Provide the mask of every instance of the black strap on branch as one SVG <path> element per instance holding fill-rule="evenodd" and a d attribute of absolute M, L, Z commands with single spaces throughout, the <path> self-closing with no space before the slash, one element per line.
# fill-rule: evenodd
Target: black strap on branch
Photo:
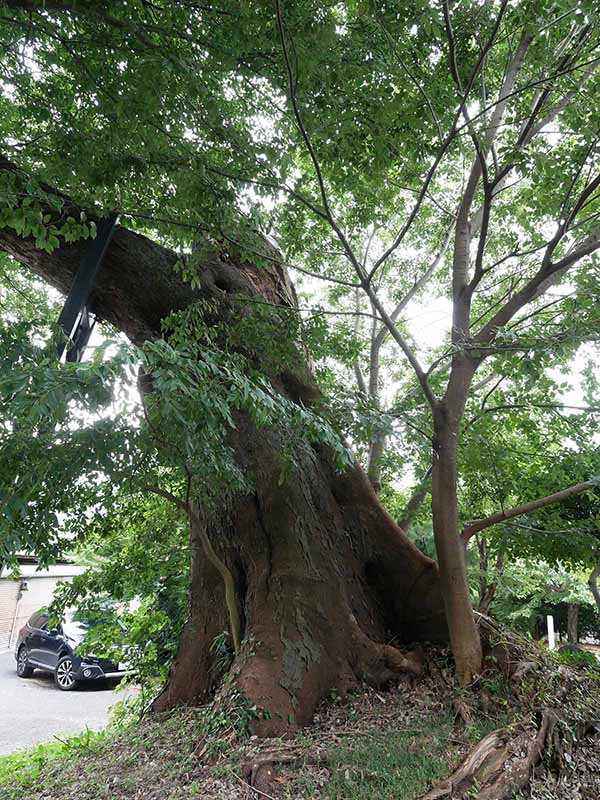
<path fill-rule="evenodd" d="M 86 304 L 95 284 L 96 278 L 111 240 L 119 218 L 116 212 L 98 221 L 95 239 L 91 240 L 81 258 L 80 265 L 63 308 L 57 321 L 67 339 L 58 346 L 58 358 L 61 359 L 66 350 L 66 362 L 79 362 L 91 336 L 96 319 Z"/>

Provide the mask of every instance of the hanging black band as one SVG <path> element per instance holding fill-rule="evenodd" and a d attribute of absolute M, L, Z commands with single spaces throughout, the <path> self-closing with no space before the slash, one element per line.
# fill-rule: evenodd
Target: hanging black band
<path fill-rule="evenodd" d="M 95 321 L 87 306 L 88 299 L 95 284 L 96 278 L 116 227 L 119 218 L 117 213 L 112 213 L 110 216 L 100 219 L 97 225 L 96 236 L 89 244 L 81 258 L 80 265 L 61 313 L 58 322 L 67 340 L 58 346 L 59 361 L 67 348 L 66 360 L 72 362 L 80 360 L 91 335 Z"/>

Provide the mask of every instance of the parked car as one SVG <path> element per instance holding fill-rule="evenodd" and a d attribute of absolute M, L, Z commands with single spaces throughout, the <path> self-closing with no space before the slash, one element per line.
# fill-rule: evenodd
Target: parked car
<path fill-rule="evenodd" d="M 15 656 L 17 663 L 17 674 L 22 678 L 30 678 L 36 668 L 53 674 L 56 686 L 63 691 L 72 691 L 79 683 L 88 681 L 109 680 L 119 681 L 122 677 L 133 673 L 123 664 L 116 664 L 112 661 L 87 654 L 78 656 L 77 648 L 84 640 L 93 623 L 75 612 L 67 614 L 62 622 L 55 628 L 48 628 L 48 611 L 43 609 L 34 614 L 20 630 L 15 651 Z"/>

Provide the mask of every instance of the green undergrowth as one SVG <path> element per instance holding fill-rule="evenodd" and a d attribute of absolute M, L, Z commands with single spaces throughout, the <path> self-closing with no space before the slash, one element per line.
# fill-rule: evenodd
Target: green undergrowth
<path fill-rule="evenodd" d="M 461 750 L 448 697 L 441 701 L 432 683 L 417 691 L 400 687 L 382 694 L 365 690 L 343 702 L 336 697 L 320 711 L 315 725 L 302 731 L 292 740 L 257 740 L 251 733 L 252 711 L 233 694 L 201 709 L 183 709 L 164 715 L 149 715 L 141 719 L 121 711 L 107 730 L 62 738 L 18 754 L 0 757 L 0 800 L 139 800 L 182 800 L 245 797 L 244 765 L 261 756 L 261 748 L 292 750 L 299 756 L 295 764 L 278 766 L 277 798 L 322 798 L 326 800 L 386 800 L 392 796 L 409 800 L 420 796 L 427 788 L 447 775 L 466 747 L 498 724 L 498 719 L 480 718 L 463 734 Z"/>
<path fill-rule="evenodd" d="M 165 715 L 149 715 L 141 720 L 121 713 L 107 730 L 56 739 L 21 753 L 0 757 L 0 800 L 68 800 L 133 800 L 142 796 L 147 800 L 190 800 L 194 798 L 240 797 L 244 795 L 243 766 L 265 745 L 250 734 L 252 709 L 230 697 L 203 709 L 184 709 Z M 392 795 L 410 799 L 448 772 L 448 745 L 452 722 L 448 714 L 428 719 L 400 718 L 408 697 L 390 692 L 385 695 L 385 712 L 394 714 L 382 724 L 378 707 L 373 708 L 369 694 L 355 696 L 346 704 L 332 703 L 324 712 L 325 717 L 320 726 L 299 733 L 292 742 L 300 754 L 297 765 L 283 772 L 277 797 L 386 798 Z M 315 751 L 326 757 L 326 780 L 310 763 Z M 279 743 L 283 749 L 290 746 L 290 739 Z M 345 732 L 337 737 L 337 729 Z"/>
<path fill-rule="evenodd" d="M 36 746 L 30 750 L 0 758 L 0 800 L 67 800 L 127 800 L 140 797 L 175 800 L 191 800 L 198 797 L 244 797 L 240 762 L 248 757 L 248 752 L 239 753 L 234 746 L 210 768 L 199 768 L 194 750 L 205 734 L 205 719 L 201 710 L 183 710 L 159 719 L 148 719 L 121 729 L 110 728 L 101 732 L 87 731 L 83 734 Z M 445 716 L 425 721 L 410 730 L 364 733 L 359 730 L 341 746 L 331 748 L 327 755 L 327 781 L 300 763 L 295 767 L 293 775 L 281 780 L 279 798 L 317 797 L 340 800 L 384 800 L 390 797 L 415 798 L 434 782 L 448 774 L 453 749 L 450 743 L 452 719 Z"/>
<path fill-rule="evenodd" d="M 469 694 L 428 675 L 413 686 L 399 686 L 384 693 L 366 689 L 344 700 L 334 697 L 318 711 L 314 725 L 300 731 L 295 737 L 279 740 L 260 740 L 252 735 L 252 722 L 262 715 L 232 691 L 205 708 L 182 709 L 166 714 L 149 714 L 142 718 L 121 712 L 104 732 L 90 732 L 41 745 L 22 753 L 0 757 L 0 800 L 141 800 L 227 800 L 248 796 L 248 766 L 274 752 L 287 757 L 273 760 L 276 779 L 266 794 L 284 800 L 388 800 L 392 798 L 414 800 L 453 771 L 471 747 L 493 729 L 509 725 L 545 705 L 568 679 L 570 716 L 574 724 L 589 712 L 590 696 L 595 694 L 598 672 L 580 667 L 581 684 L 566 677 L 559 659 L 540 656 L 542 663 L 522 682 L 518 700 L 501 674 L 492 670 L 481 682 L 478 694 Z M 473 722 L 466 727 L 456 718 L 455 701 L 462 700 L 471 708 Z M 480 705 L 483 694 L 487 697 L 485 709 Z"/>
<path fill-rule="evenodd" d="M 0 798 L 20 799 L 27 796 L 26 791 L 52 762 L 58 763 L 70 759 L 75 759 L 82 755 L 87 755 L 98 752 L 104 742 L 112 735 L 107 731 L 93 731 L 88 729 L 80 734 L 56 738 L 51 741 L 37 745 L 27 750 L 17 752 L 12 754 L 0 756 Z"/>

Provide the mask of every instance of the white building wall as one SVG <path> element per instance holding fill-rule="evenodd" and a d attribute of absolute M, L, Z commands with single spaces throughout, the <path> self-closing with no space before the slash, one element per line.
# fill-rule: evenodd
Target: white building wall
<path fill-rule="evenodd" d="M 5 571 L 0 578 L 0 651 L 12 648 L 17 640 L 19 630 L 27 621 L 34 612 L 47 605 L 52 601 L 54 591 L 59 581 L 70 581 L 72 577 L 84 571 L 82 567 L 71 565 L 53 565 L 44 571 L 36 571 L 36 566 L 24 564 L 19 568 L 20 578 L 15 580 Z M 25 591 L 20 589 L 26 586 Z"/>
<path fill-rule="evenodd" d="M 16 606 L 15 613 L 15 623 L 13 627 L 13 634 L 7 646 L 12 647 L 16 642 L 20 628 L 25 624 L 32 614 L 50 603 L 53 597 L 54 590 L 57 584 L 59 579 L 55 577 L 34 577 L 32 578 L 27 578 L 27 590 L 21 592 L 21 598 Z"/>
<path fill-rule="evenodd" d="M 13 628 L 15 621 L 15 617 L 20 585 L 20 581 L 3 578 L 0 581 L 0 651 L 9 647 Z"/>

